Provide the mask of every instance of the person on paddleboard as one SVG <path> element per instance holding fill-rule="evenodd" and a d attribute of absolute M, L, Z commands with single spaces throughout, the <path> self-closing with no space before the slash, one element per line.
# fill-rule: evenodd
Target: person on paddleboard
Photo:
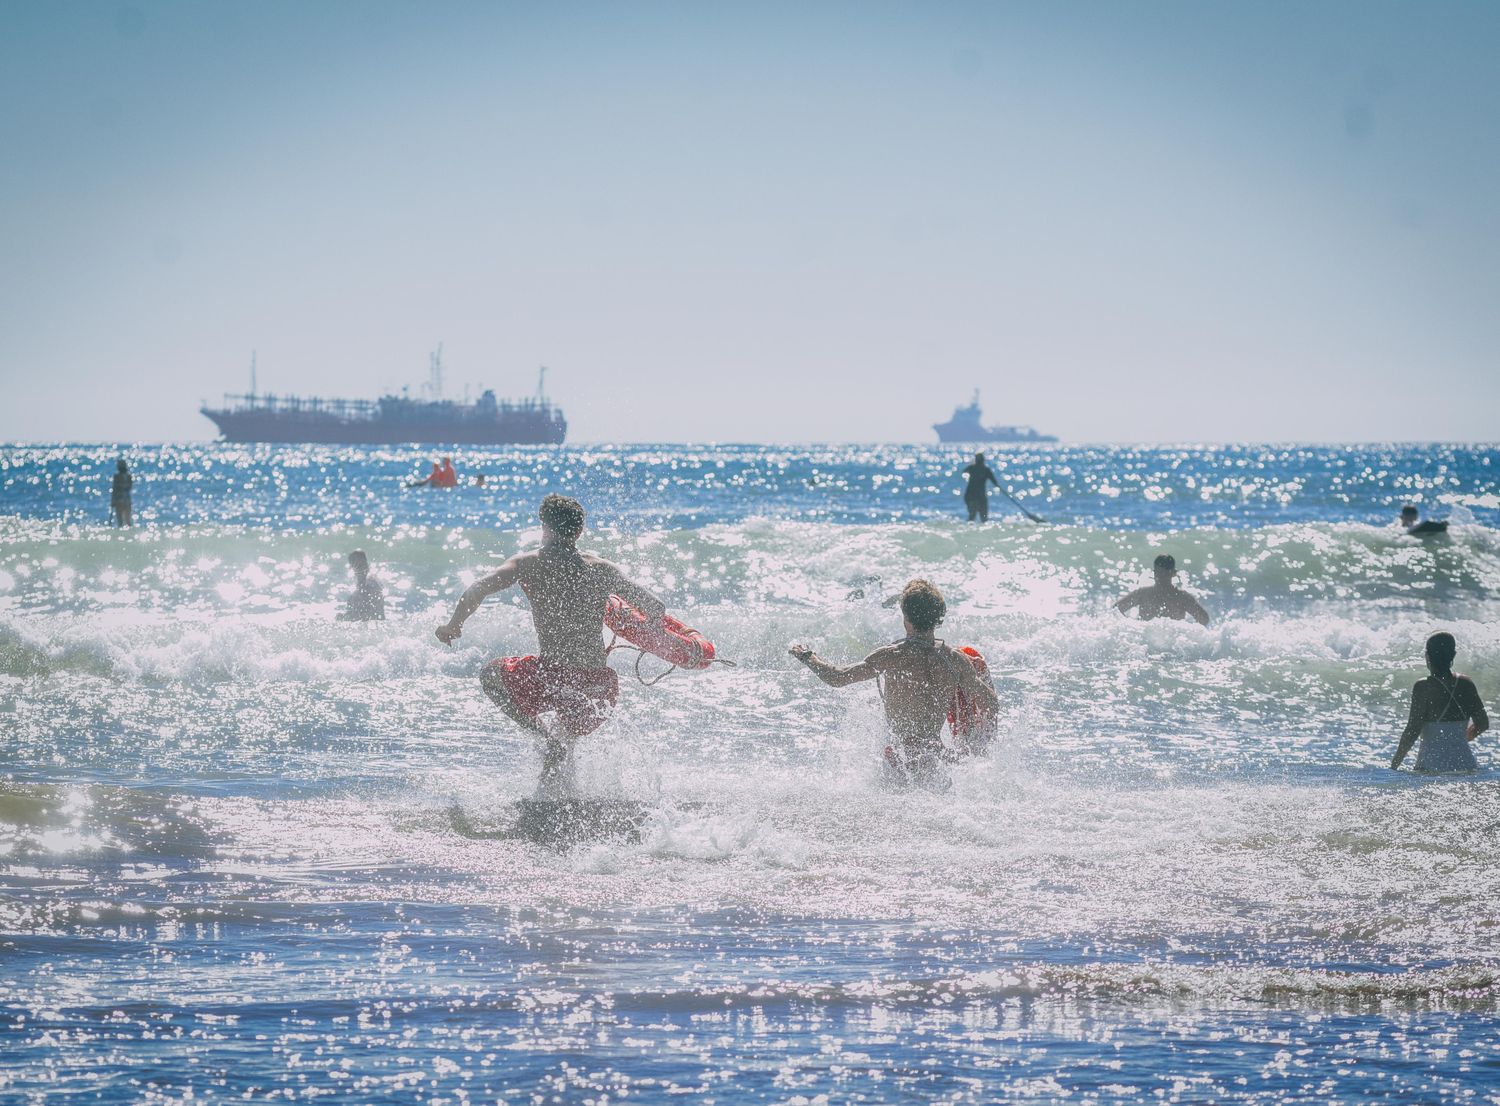
<path fill-rule="evenodd" d="M 794 643 L 788 651 L 830 687 L 840 688 L 873 679 L 879 682 L 887 723 L 895 741 L 886 750 L 886 769 L 893 782 L 907 785 L 930 786 L 947 783 L 941 764 L 950 757 L 941 736 L 955 702 L 960 695 L 976 705 L 988 731 L 976 744 L 982 747 L 993 735 L 999 711 L 998 697 L 990 680 L 979 675 L 969 657 L 934 636 L 946 613 L 945 602 L 938 588 L 924 579 L 914 579 L 904 587 L 900 599 L 905 639 L 880 648 L 855 665 L 839 666 L 820 657 L 810 648 Z"/>
<path fill-rule="evenodd" d="M 1141 620 L 1161 618 L 1181 619 L 1191 617 L 1206 627 L 1210 620 L 1209 614 L 1197 599 L 1173 583 L 1173 579 L 1177 572 L 1174 557 L 1167 554 L 1157 555 L 1153 563 L 1154 583 L 1150 586 L 1137 589 L 1122 597 L 1114 606 L 1123 614 L 1137 608 Z"/>
<path fill-rule="evenodd" d="M 1469 677 L 1452 673 L 1452 666 L 1456 656 L 1456 640 L 1451 633 L 1441 632 L 1429 636 L 1424 649 L 1430 675 L 1414 684 L 1408 720 L 1390 764 L 1392 770 L 1399 768 L 1412 746 L 1420 740 L 1415 767 L 1417 771 L 1436 771 L 1475 770 L 1478 766 L 1470 746 L 1489 726 L 1488 715 L 1475 685 Z"/>
<path fill-rule="evenodd" d="M 541 502 L 542 543 L 539 549 L 519 553 L 465 590 L 449 622 L 434 631 L 445 645 L 461 636 L 462 626 L 487 597 L 518 583 L 529 600 L 539 654 L 493 660 L 481 671 L 481 688 L 509 718 L 543 739 L 543 764 L 539 794 L 559 798 L 571 790 L 573 742 L 597 729 L 618 699 L 618 677 L 607 665 L 602 630 L 610 595 L 617 595 L 653 621 L 666 614 L 662 600 L 627 577 L 614 564 L 575 547 L 586 521 L 583 505 L 571 498 L 551 493 Z M 544 726 L 538 716 L 550 712 L 556 716 L 552 726 Z"/>
<path fill-rule="evenodd" d="M 964 500 L 968 513 L 968 521 L 972 522 L 978 517 L 981 522 L 986 522 L 988 518 L 988 485 L 993 484 L 997 487 L 1001 486 L 993 471 L 986 464 L 984 453 L 976 453 L 974 462 L 963 469 L 961 474 L 967 478 L 967 485 L 964 492 Z"/>

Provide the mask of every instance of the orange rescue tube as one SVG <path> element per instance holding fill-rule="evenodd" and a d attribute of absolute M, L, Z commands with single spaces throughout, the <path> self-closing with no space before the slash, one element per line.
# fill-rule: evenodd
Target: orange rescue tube
<path fill-rule="evenodd" d="M 611 595 L 608 601 L 603 624 L 621 639 L 659 658 L 684 669 L 705 669 L 715 660 L 715 647 L 698 631 L 665 614 L 654 622 L 620 597 Z"/>
<path fill-rule="evenodd" d="M 964 751 L 975 751 L 983 747 L 989 740 L 996 720 L 993 715 L 960 690 L 954 696 L 948 712 L 948 721 L 954 737 Z M 959 651 L 967 657 L 978 675 L 988 680 L 989 670 L 983 656 L 971 646 L 964 646 Z"/>

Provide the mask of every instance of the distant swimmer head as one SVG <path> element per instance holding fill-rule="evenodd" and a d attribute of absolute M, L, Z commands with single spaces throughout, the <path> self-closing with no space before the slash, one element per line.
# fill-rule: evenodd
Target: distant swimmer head
<path fill-rule="evenodd" d="M 349 553 L 347 560 L 350 566 L 357 575 L 364 575 L 368 570 L 369 564 L 367 554 L 362 550 L 356 550 Z"/>
<path fill-rule="evenodd" d="M 982 465 L 985 461 L 985 456 L 982 452 L 978 452 L 975 456 L 975 462 Z"/>
<path fill-rule="evenodd" d="M 1419 512 L 1417 507 L 1413 504 L 1407 503 L 1401 508 L 1400 517 L 1402 523 L 1409 526 L 1415 524 L 1419 517 Z"/>
<path fill-rule="evenodd" d="M 942 623 L 946 613 L 945 600 L 937 587 L 925 579 L 918 578 L 910 581 L 903 590 L 900 597 L 900 605 L 903 616 L 910 629 L 922 633 L 929 633 Z"/>
<path fill-rule="evenodd" d="M 122 457 L 117 460 L 117 471 L 124 472 L 128 470 L 127 461 Z"/>
<path fill-rule="evenodd" d="M 1456 656 L 1456 641 L 1453 635 L 1447 632 L 1438 632 L 1431 635 L 1427 640 L 1425 649 L 1427 666 L 1432 673 L 1439 676 L 1451 676 L 1453 663 Z"/>
<path fill-rule="evenodd" d="M 554 493 L 548 495 L 542 500 L 539 510 L 539 517 L 545 529 L 557 537 L 569 542 L 575 541 L 584 529 L 585 509 L 576 499 Z"/>
<path fill-rule="evenodd" d="M 1155 557 L 1153 564 L 1153 572 L 1158 581 L 1168 581 L 1176 574 L 1177 570 L 1174 556 L 1167 554 L 1162 554 Z"/>

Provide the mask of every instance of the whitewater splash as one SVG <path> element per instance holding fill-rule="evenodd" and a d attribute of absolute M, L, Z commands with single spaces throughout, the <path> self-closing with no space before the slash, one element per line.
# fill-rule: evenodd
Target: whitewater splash
<path fill-rule="evenodd" d="M 181 520 L 125 533 L 20 509 L 0 518 L 0 955 L 1 1093 L 30 1098 L 100 1086 L 115 1101 L 314 1091 L 345 1102 L 497 1096 L 514 1087 L 574 1097 L 694 1095 L 729 1099 L 1074 1097 L 1082 1101 L 1420 1098 L 1457 1101 L 1492 1092 L 1500 963 L 1492 906 L 1500 891 L 1500 762 L 1482 739 L 1479 774 L 1427 780 L 1386 770 L 1428 632 L 1449 628 L 1488 702 L 1500 685 L 1500 540 L 1477 520 L 1425 542 L 1358 518 L 1177 528 L 1144 506 L 1136 524 L 971 527 L 944 517 L 880 524 L 756 515 L 657 529 L 608 520 L 584 544 L 609 549 L 740 666 L 674 675 L 651 689 L 624 675 L 620 709 L 578 749 L 585 788 L 647 805 L 638 839 L 608 838 L 560 852 L 497 833 L 536 781 L 537 752 L 483 700 L 475 676 L 489 657 L 530 648 L 529 614 L 515 595 L 490 603 L 451 649 L 431 637 L 465 584 L 535 537 L 535 532 L 419 518 L 364 519 L 359 493 L 343 490 L 317 523 Z M 890 795 L 878 786 L 882 715 L 872 688 L 829 691 L 784 655 L 791 640 L 851 660 L 900 635 L 899 618 L 881 602 L 917 574 L 938 582 L 950 599 L 943 636 L 989 657 L 1006 713 L 993 757 L 963 766 L 949 795 Z M 1214 624 L 1139 623 L 1111 611 L 1160 550 L 1173 553 Z M 335 624 L 352 547 L 367 548 L 390 596 L 387 623 Z M 838 455 L 846 483 L 873 486 L 875 460 Z M 652 460 L 664 488 L 704 452 Z M 1188 462 L 1165 450 L 1147 475 L 1162 483 Z M 1482 504 L 1491 486 L 1471 481 L 1452 492 Z M 798 453 L 787 468 L 832 464 Z"/>

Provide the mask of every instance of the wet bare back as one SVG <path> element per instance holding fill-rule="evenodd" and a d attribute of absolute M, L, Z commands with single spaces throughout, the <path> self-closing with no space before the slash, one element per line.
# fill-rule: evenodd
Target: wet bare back
<path fill-rule="evenodd" d="M 554 545 L 516 557 L 517 581 L 529 600 L 541 658 L 575 668 L 602 668 L 606 661 L 601 629 L 609 596 L 631 588 L 617 568 L 601 558 L 566 546 Z"/>
<path fill-rule="evenodd" d="M 972 675 L 973 669 L 968 659 L 941 641 L 931 644 L 909 639 L 880 649 L 866 657 L 865 663 L 881 677 L 885 714 L 890 731 L 913 753 L 939 748 L 949 708 L 965 669 Z"/>
<path fill-rule="evenodd" d="M 605 650 L 602 638 L 603 619 L 610 594 L 618 595 L 651 618 L 662 616 L 665 607 L 657 597 L 628 578 L 613 564 L 593 554 L 581 553 L 568 541 L 549 541 L 537 550 L 516 555 L 465 591 L 449 624 L 436 630 L 440 640 L 450 642 L 458 637 L 463 623 L 472 615 L 487 596 L 519 583 L 530 601 L 532 618 L 539 644 L 538 656 L 543 660 L 576 669 L 597 669 L 605 666 Z"/>
<path fill-rule="evenodd" d="M 1120 611 L 1127 612 L 1132 608 L 1137 608 L 1139 617 L 1143 620 L 1166 618 L 1179 620 L 1191 617 L 1202 624 L 1208 625 L 1208 615 L 1197 599 L 1187 592 L 1169 583 L 1158 583 L 1132 591 L 1115 604 Z"/>

